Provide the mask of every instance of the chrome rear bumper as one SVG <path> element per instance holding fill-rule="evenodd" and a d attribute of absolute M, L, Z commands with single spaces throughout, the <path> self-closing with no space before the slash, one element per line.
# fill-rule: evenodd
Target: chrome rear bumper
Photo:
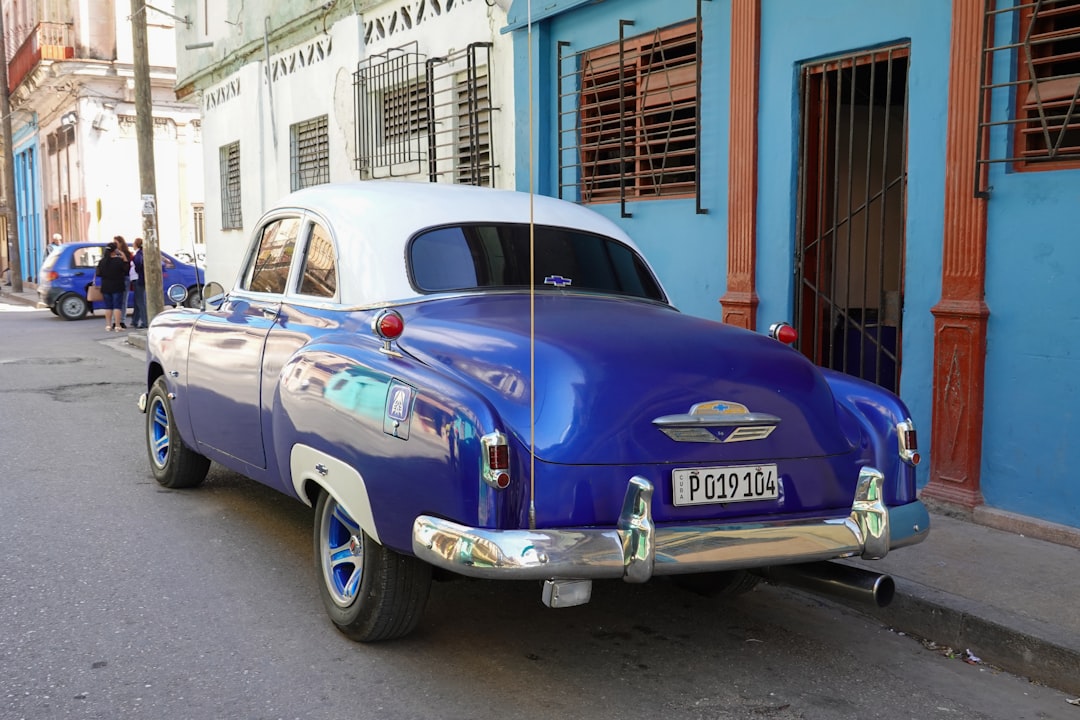
<path fill-rule="evenodd" d="M 884 478 L 878 470 L 866 468 L 861 471 L 851 514 L 842 518 L 726 524 L 654 527 L 651 515 L 652 483 L 637 475 L 630 480 L 617 527 L 522 530 L 494 530 L 469 527 L 431 516 L 420 516 L 414 522 L 412 544 L 416 556 L 432 565 L 464 575 L 484 578 L 545 580 L 623 578 L 629 582 L 644 582 L 653 576 L 745 569 L 858 556 L 868 559 L 881 559 L 892 549 L 922 542 L 929 532 L 929 514 L 920 501 L 892 508 L 885 507 L 882 497 Z"/>

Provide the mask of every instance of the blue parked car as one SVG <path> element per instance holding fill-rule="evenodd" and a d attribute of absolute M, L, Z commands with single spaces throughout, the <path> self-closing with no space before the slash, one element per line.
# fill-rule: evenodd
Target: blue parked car
<path fill-rule="evenodd" d="M 47 306 L 53 313 L 67 320 L 79 320 L 87 315 L 90 305 L 87 300 L 87 289 L 90 284 L 95 284 L 95 271 L 104 247 L 102 243 L 73 242 L 61 245 L 50 253 L 41 267 L 38 286 L 39 304 Z M 173 285 L 182 285 L 189 290 L 184 304 L 190 307 L 201 305 L 201 288 L 204 282 L 203 269 L 182 262 L 165 253 L 161 253 L 163 272 L 163 290 Z M 128 308 L 133 307 L 133 293 L 129 293 Z M 92 307 L 99 310 L 105 306 L 97 301 Z M 167 307 L 173 303 L 163 294 L 163 300 Z"/>
<path fill-rule="evenodd" d="M 727 595 L 748 591 L 762 577 L 887 603 L 894 587 L 888 576 L 828 560 L 852 557 L 876 559 L 927 537 L 930 516 L 915 494 L 916 434 L 906 406 L 890 391 L 856 378 L 817 367 L 792 347 L 792 326 L 778 323 L 768 336 L 680 313 L 631 239 L 614 223 L 586 207 L 548 197 L 466 186 L 373 181 L 308 188 L 284 198 L 258 222 L 235 286 L 200 309 L 176 308 L 158 314 L 147 331 L 147 388 L 140 398 L 150 469 L 162 487 L 181 488 L 202 484 L 212 460 L 312 506 L 314 563 L 323 606 L 342 633 L 363 642 L 406 635 L 419 623 L 434 575 L 541 581 L 543 603 L 560 608 L 586 603 L 595 579 L 620 578 L 636 584 L 663 575 L 696 591 Z"/>

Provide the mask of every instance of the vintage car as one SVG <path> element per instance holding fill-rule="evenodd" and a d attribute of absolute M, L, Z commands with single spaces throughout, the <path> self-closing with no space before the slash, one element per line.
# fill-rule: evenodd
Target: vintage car
<path fill-rule="evenodd" d="M 861 380 L 816 367 L 790 345 L 793 328 L 780 323 L 769 336 L 680 313 L 631 239 L 614 223 L 586 207 L 547 197 L 455 185 L 375 181 L 308 188 L 284 198 L 258 222 L 235 286 L 198 309 L 176 308 L 158 314 L 147 332 L 146 392 L 140 397 L 151 471 L 167 489 L 197 486 L 213 461 L 314 506 L 313 541 L 321 598 L 335 625 L 360 642 L 388 639 L 410 632 L 422 616 L 433 575 L 538 580 L 545 604 L 561 608 L 587 602 L 595 579 L 618 578 L 637 583 L 663 575 L 703 591 L 742 593 L 764 576 L 888 602 L 892 579 L 830 559 L 879 557 L 927 537 L 929 514 L 915 495 L 916 435 L 908 411 L 896 395 Z"/>

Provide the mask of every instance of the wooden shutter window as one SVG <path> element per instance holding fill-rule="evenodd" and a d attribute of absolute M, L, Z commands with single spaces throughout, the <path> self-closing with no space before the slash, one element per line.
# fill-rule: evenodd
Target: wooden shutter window
<path fill-rule="evenodd" d="M 584 53 L 579 106 L 580 127 L 581 197 L 583 202 L 618 201 L 623 194 L 630 199 L 665 197 L 693 197 L 696 191 L 697 95 L 698 52 L 696 23 L 689 22 L 623 41 L 621 52 L 618 42 Z"/>
<path fill-rule="evenodd" d="M 1080 154 L 1080 0 L 1064 0 L 1057 3 L 1048 2 L 1022 9 L 1018 77 L 1020 82 L 1018 94 L 1017 156 L 1024 159 L 1022 164 L 1036 164 L 1041 168 L 1052 162 L 1056 168 L 1063 165 L 1058 156 Z M 1080 164 L 1074 158 L 1068 166 Z"/>

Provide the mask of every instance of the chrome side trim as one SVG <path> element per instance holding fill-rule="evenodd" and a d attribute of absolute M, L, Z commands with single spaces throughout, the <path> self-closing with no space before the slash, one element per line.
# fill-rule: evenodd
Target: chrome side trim
<path fill-rule="evenodd" d="M 860 476 L 859 493 L 847 518 L 654 527 L 649 509 L 653 486 L 642 477 L 631 478 L 624 501 L 623 512 L 616 527 L 521 530 L 497 530 L 473 528 L 432 516 L 419 516 L 414 522 L 412 544 L 415 556 L 437 567 L 472 577 L 534 580 L 623 578 L 631 582 L 644 582 L 653 576 L 754 568 L 856 556 L 883 557 L 889 549 L 918 543 L 925 538 L 929 528 L 929 515 L 920 501 L 889 509 L 881 503 L 882 475 L 869 467 Z"/>

